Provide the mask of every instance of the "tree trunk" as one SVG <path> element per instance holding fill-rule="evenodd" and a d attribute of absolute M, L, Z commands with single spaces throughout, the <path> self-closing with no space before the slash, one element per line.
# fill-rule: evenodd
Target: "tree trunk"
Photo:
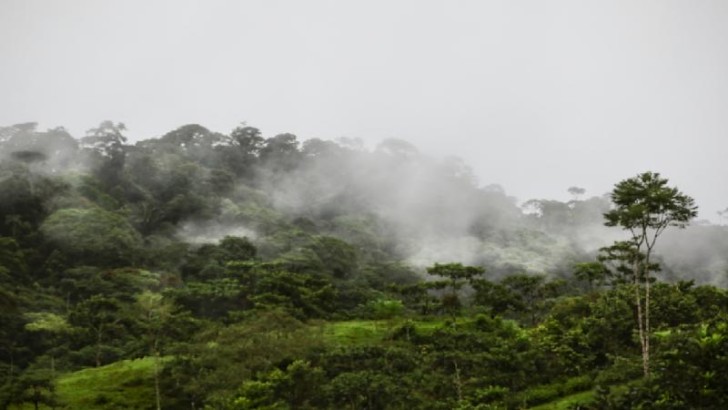
<path fill-rule="evenodd" d="M 645 275 L 645 331 L 644 352 L 643 363 L 645 376 L 649 377 L 650 373 L 649 361 L 650 357 L 650 336 L 651 332 L 650 323 L 650 291 L 649 268 L 649 254 L 648 256 Z"/>
<path fill-rule="evenodd" d="M 158 343 L 155 339 L 154 346 L 154 370 L 155 386 L 156 406 L 157 410 L 161 410 L 161 396 L 159 378 L 159 352 L 156 345 Z"/>
<path fill-rule="evenodd" d="M 635 262 L 634 269 L 634 277 L 635 299 L 637 310 L 637 317 L 639 337 L 643 364 L 643 372 L 646 377 L 649 373 L 649 360 L 647 347 L 645 343 L 645 330 L 643 318 L 642 306 L 639 281 L 639 264 Z"/>
<path fill-rule="evenodd" d="M 456 360 L 453 361 L 453 362 L 455 370 L 455 381 L 456 391 L 458 399 L 459 404 L 463 403 L 462 389 L 462 385 L 460 377 L 460 373 L 458 365 Z"/>

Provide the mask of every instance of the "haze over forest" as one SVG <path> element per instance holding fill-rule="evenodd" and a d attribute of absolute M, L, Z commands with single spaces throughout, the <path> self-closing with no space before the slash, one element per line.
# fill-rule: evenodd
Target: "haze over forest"
<path fill-rule="evenodd" d="M 429 410 L 472 409 L 728 409 L 728 160 L 728 1 L 446 0 L 245 0 L 0 0 L 0 410 L 35 408 L 84 410 L 417 409 Z"/>
<path fill-rule="evenodd" d="M 0 90 L 0 125 L 37 121 L 45 128 L 63 125 L 77 136 L 106 118 L 126 123 L 131 142 L 158 136 L 185 123 L 200 123 L 214 131 L 227 132 L 244 120 L 271 136 L 290 131 L 301 139 L 361 138 L 370 149 L 389 137 L 407 140 L 431 156 L 459 156 L 469 164 L 481 185 L 499 184 L 520 203 L 533 198 L 567 200 L 569 186 L 585 187 L 589 196 L 607 193 L 614 182 L 646 170 L 658 170 L 698 200 L 701 218 L 721 222 L 716 212 L 728 207 L 728 192 L 722 178 L 728 171 L 723 155 L 728 127 L 728 24 L 728 5 L 721 1 L 702 1 L 699 6 L 680 1 L 550 2 L 514 2 L 372 1 L 356 4 L 325 1 L 209 1 L 75 1 L 71 4 L 49 1 L 4 0 L 0 5 Z"/>
<path fill-rule="evenodd" d="M 535 199 L 521 206 L 498 185 L 480 186 L 467 165 L 458 159 L 427 156 L 405 140 L 388 139 L 369 150 L 353 139 L 300 141 L 291 133 L 267 136 L 251 125 L 242 125 L 222 134 L 196 124 L 182 125 L 156 138 L 129 143 L 123 123 L 104 121 L 77 140 L 62 127 L 42 129 L 32 122 L 0 127 L 0 346 L 0 409 L 27 405 L 82 409 L 151 408 L 200 408 L 218 409 L 289 408 L 455 408 L 455 404 L 517 409 L 554 401 L 571 401 L 574 393 L 597 408 L 627 408 L 638 402 L 652 402 L 666 388 L 680 397 L 669 403 L 702 401 L 710 407 L 726 402 L 724 378 L 711 379 L 707 388 L 700 376 L 722 367 L 727 315 L 728 226 L 701 223 L 666 231 L 655 248 L 642 253 L 639 237 L 625 235 L 626 224 L 604 226 L 619 214 L 653 226 L 644 235 L 675 225 L 682 227 L 697 214 L 692 199 L 667 185 L 669 181 L 650 171 L 620 182 L 610 196 L 587 196 L 582 188 L 572 187 L 569 201 Z M 617 194 L 637 181 L 655 181 L 645 195 Z M 692 384 L 686 384 L 662 363 L 678 367 Z M 639 343 L 635 340 L 634 305 L 638 309 Z M 650 366 L 649 340 L 658 345 Z M 708 356 L 710 360 L 695 360 L 674 354 Z M 626 197 L 637 202 L 626 208 L 619 202 Z M 700 350 L 675 349 L 688 342 Z M 654 294 L 642 302 L 641 289 Z M 686 360 L 697 367 L 683 370 Z"/>
<path fill-rule="evenodd" d="M 485 267 L 493 277 L 522 271 L 560 277 L 570 273 L 574 264 L 594 258 L 600 248 L 626 235 L 621 229 L 604 227 L 604 215 L 611 207 L 609 196 L 588 196 L 580 187 L 571 187 L 572 199 L 565 201 L 533 199 L 521 205 L 499 185 L 480 186 L 467 163 L 455 158 L 428 157 L 408 142 L 389 138 L 370 150 L 359 141 L 350 139 L 332 141 L 313 139 L 300 143 L 293 133 L 264 137 L 256 127 L 242 125 L 227 133 L 217 133 L 197 124 L 185 125 L 153 139 L 127 144 L 123 124 L 107 121 L 89 130 L 83 138 L 75 139 L 62 127 L 41 131 L 34 122 L 0 128 L 0 159 L 9 165 L 27 163 L 33 178 L 59 178 L 87 197 L 89 180 L 79 180 L 79 175 L 92 174 L 111 189 L 116 203 L 104 205 L 126 217 L 148 242 L 159 236 L 178 239 L 193 244 L 215 243 L 230 235 L 249 237 L 265 257 L 274 258 L 283 253 L 294 259 L 301 256 L 294 242 L 281 248 L 281 232 L 293 228 L 329 234 L 354 244 L 362 250 L 373 246 L 419 270 L 440 261 L 456 261 Z M 726 283 L 728 244 L 723 226 L 702 223 L 685 230 L 671 231 L 655 251 L 664 258 L 663 277 L 719 284 Z M 5 210 L 10 214 L 20 204 L 12 176 L 19 172 L 11 167 L 3 181 Z M 73 205 L 77 200 L 49 198 L 46 212 Z"/>

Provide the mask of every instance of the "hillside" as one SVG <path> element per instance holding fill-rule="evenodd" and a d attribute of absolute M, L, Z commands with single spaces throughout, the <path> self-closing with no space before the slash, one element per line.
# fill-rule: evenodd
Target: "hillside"
<path fill-rule="evenodd" d="M 0 407 L 220 409 L 349 408 L 498 409 L 543 408 L 721 408 L 728 405 L 725 350 L 728 339 L 728 293 L 722 288 L 728 263 L 728 232 L 724 226 L 697 223 L 681 231 L 695 215 L 691 201 L 651 208 L 644 205 L 665 195 L 639 197 L 635 208 L 619 203 L 619 188 L 642 181 L 664 183 L 659 174 L 647 173 L 618 183 L 613 194 L 581 198 L 584 190 L 574 189 L 571 202 L 537 199 L 520 206 L 502 187 L 480 184 L 461 160 L 430 158 L 402 140 L 387 140 L 370 150 L 351 140 L 299 142 L 292 133 L 264 138 L 258 129 L 244 124 L 227 134 L 188 124 L 157 138 L 129 143 L 123 125 L 106 121 L 76 140 L 61 127 L 40 132 L 32 122 L 0 129 Z M 644 224 L 666 223 L 654 251 L 626 233 L 636 211 Z"/>

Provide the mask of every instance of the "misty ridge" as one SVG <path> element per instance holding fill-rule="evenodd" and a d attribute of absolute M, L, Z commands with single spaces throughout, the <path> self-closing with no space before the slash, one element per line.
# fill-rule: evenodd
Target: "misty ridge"
<path fill-rule="evenodd" d="M 353 276 L 368 264 L 389 263 L 393 272 L 409 268 L 417 272 L 437 262 L 454 262 L 485 267 L 487 277 L 498 278 L 511 273 L 526 272 L 558 277 L 570 276 L 576 263 L 593 260 L 599 248 L 625 236 L 618 228 L 605 228 L 603 214 L 611 208 L 608 195 L 575 189 L 569 202 L 535 198 L 520 205 L 503 187 L 476 179 L 468 165 L 456 158 L 436 158 L 422 154 L 410 142 L 389 138 L 370 150 L 354 139 L 299 141 L 293 133 L 266 137 L 256 128 L 244 124 L 227 134 L 213 132 L 200 125 L 185 125 L 156 138 L 129 143 L 124 125 L 106 121 L 77 140 L 61 127 L 40 131 L 35 123 L 0 127 L 0 207 L 2 234 L 24 229 L 24 224 L 44 224 L 43 234 L 60 246 L 70 246 L 59 232 L 40 219 L 59 220 L 71 209 L 83 216 L 95 212 L 113 222 L 96 228 L 116 232 L 128 224 L 134 230 L 109 238 L 114 244 L 98 252 L 111 258 L 136 252 L 172 252 L 180 239 L 194 248 L 233 236 L 250 238 L 262 259 L 283 261 L 291 265 L 333 266 L 336 275 Z M 723 225 L 696 223 L 684 230 L 667 230 L 656 251 L 663 270 L 658 274 L 667 279 L 693 279 L 698 282 L 726 285 L 728 266 L 728 232 Z M 36 207 L 37 221 L 23 221 L 10 217 L 26 207 Z M 173 266 L 158 266 L 162 269 L 179 269 Z M 498 174 L 484 178 L 498 180 Z M 565 191 L 571 181 L 563 181 Z"/>

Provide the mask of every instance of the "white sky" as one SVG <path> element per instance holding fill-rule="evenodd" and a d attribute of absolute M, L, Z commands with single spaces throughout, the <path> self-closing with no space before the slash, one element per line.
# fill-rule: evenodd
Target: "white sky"
<path fill-rule="evenodd" d="M 700 204 L 702 217 L 716 220 L 716 211 L 728 206 L 728 75 L 728 0 L 528 1 L 400 0 L 322 1 L 210 1 L 0 0 L 0 126 L 36 120 L 44 127 L 66 126 L 76 137 L 105 118 L 126 123 L 134 140 L 157 136 L 186 123 L 199 123 L 215 131 L 228 132 L 242 120 L 261 129 L 266 136 L 289 131 L 302 138 L 360 137 L 371 146 L 388 137 L 407 139 L 429 154 L 461 156 L 474 170 L 482 184 L 498 183 L 521 201 L 533 198 L 568 199 L 567 188 L 577 184 L 594 196 L 609 191 L 615 182 L 645 170 L 659 171 Z"/>

